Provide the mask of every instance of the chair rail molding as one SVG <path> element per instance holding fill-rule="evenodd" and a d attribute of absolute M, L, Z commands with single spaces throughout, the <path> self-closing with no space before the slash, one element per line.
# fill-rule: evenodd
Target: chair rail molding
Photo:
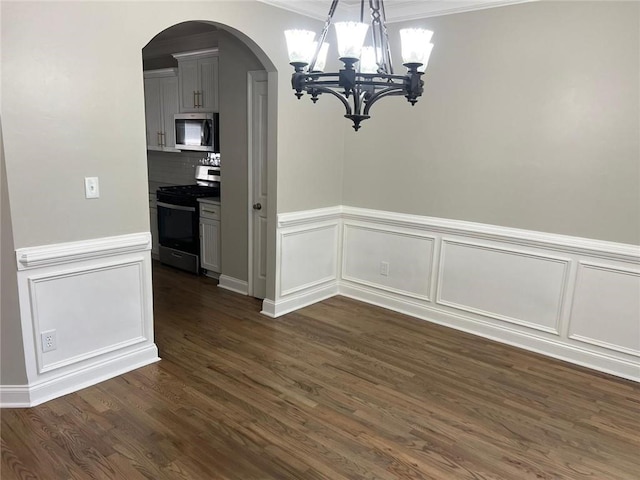
<path fill-rule="evenodd" d="M 18 270 L 23 270 L 31 268 L 67 263 L 84 259 L 92 259 L 149 249 L 151 244 L 151 236 L 149 232 L 111 237 L 107 237 L 89 240 L 16 249 L 16 257 Z"/>

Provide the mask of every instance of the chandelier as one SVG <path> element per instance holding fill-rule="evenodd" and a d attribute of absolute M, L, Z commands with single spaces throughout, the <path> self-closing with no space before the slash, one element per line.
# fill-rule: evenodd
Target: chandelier
<path fill-rule="evenodd" d="M 361 122 L 370 118 L 370 109 L 380 98 L 403 95 L 413 106 L 423 92 L 424 83 L 422 79 L 433 45 L 430 41 L 433 32 L 424 29 L 412 28 L 400 30 L 403 64 L 407 69 L 406 75 L 394 75 L 386 26 L 386 17 L 383 0 L 360 0 L 360 22 L 335 22 L 339 58 L 345 66 L 337 72 L 324 72 L 329 45 L 325 41 L 339 0 L 332 0 L 327 19 L 317 41 L 314 32 L 305 30 L 286 30 L 285 34 L 290 63 L 294 67 L 292 86 L 299 100 L 306 91 L 314 104 L 322 93 L 333 95 L 341 101 L 346 111 L 345 117 L 353 121 L 353 128 L 358 132 Z M 364 23 L 365 1 L 369 3 L 370 23 Z M 363 47 L 369 28 L 372 45 Z"/>

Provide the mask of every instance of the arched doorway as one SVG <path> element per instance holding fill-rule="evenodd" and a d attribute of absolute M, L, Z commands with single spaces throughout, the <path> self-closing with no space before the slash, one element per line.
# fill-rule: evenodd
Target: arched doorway
<path fill-rule="evenodd" d="M 275 252 L 276 183 L 275 178 L 276 151 L 275 138 L 276 74 L 274 66 L 258 46 L 243 34 L 227 26 L 205 21 L 188 21 L 167 28 L 154 37 L 143 49 L 143 65 L 145 72 L 174 70 L 177 81 L 174 86 L 182 96 L 179 65 L 174 54 L 213 50 L 217 50 L 217 87 L 218 91 L 217 108 L 220 120 L 220 221 L 221 269 L 212 276 L 219 277 L 219 286 L 242 293 L 264 298 L 272 297 L 275 262 L 269 260 L 269 250 Z M 193 172 L 203 160 L 202 152 L 178 151 L 166 142 L 159 147 L 147 148 L 150 203 L 158 187 L 169 184 L 184 185 L 194 182 Z M 250 93 L 255 91 L 249 72 L 263 71 L 267 80 L 265 106 L 267 110 L 262 116 L 264 139 L 261 155 L 256 155 L 256 147 L 251 144 L 255 130 L 251 122 L 260 120 L 252 113 Z M 256 237 L 254 216 L 262 215 L 263 232 Z M 264 160 L 264 168 L 254 168 L 252 161 Z M 266 285 L 255 284 L 260 271 Z M 156 213 L 150 205 L 152 231 Z M 164 108 L 165 116 L 171 116 L 171 109 Z M 255 197 L 257 191 L 263 192 L 258 202 Z M 171 122 L 164 118 L 164 123 L 171 129 Z M 148 140 L 155 133 L 147 131 Z M 180 109 L 180 102 L 173 106 Z M 261 209 L 253 208 L 258 203 Z"/>

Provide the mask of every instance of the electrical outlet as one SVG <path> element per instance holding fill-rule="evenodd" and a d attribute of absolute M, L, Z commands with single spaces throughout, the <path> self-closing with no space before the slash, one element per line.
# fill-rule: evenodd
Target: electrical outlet
<path fill-rule="evenodd" d="M 57 346 L 56 330 L 50 330 L 48 331 L 41 332 L 41 336 L 42 352 L 45 353 L 51 351 L 56 350 Z"/>
<path fill-rule="evenodd" d="M 380 274 L 383 276 L 388 276 L 389 272 L 389 263 L 384 261 L 380 263 Z"/>

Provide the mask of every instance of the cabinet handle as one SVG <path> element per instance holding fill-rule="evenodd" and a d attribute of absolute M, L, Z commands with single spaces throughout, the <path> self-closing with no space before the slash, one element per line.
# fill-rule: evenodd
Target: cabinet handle
<path fill-rule="evenodd" d="M 162 146 L 165 147 L 166 147 L 165 133 L 163 132 L 161 132 L 161 136 Z"/>
<path fill-rule="evenodd" d="M 202 92 L 200 91 L 197 92 L 198 98 L 198 106 L 200 109 L 203 105 L 202 104 Z"/>
<path fill-rule="evenodd" d="M 159 147 L 163 146 L 162 145 L 162 139 L 161 134 L 162 136 L 161 132 L 157 132 L 158 139 L 158 143 L 157 141 Z"/>

